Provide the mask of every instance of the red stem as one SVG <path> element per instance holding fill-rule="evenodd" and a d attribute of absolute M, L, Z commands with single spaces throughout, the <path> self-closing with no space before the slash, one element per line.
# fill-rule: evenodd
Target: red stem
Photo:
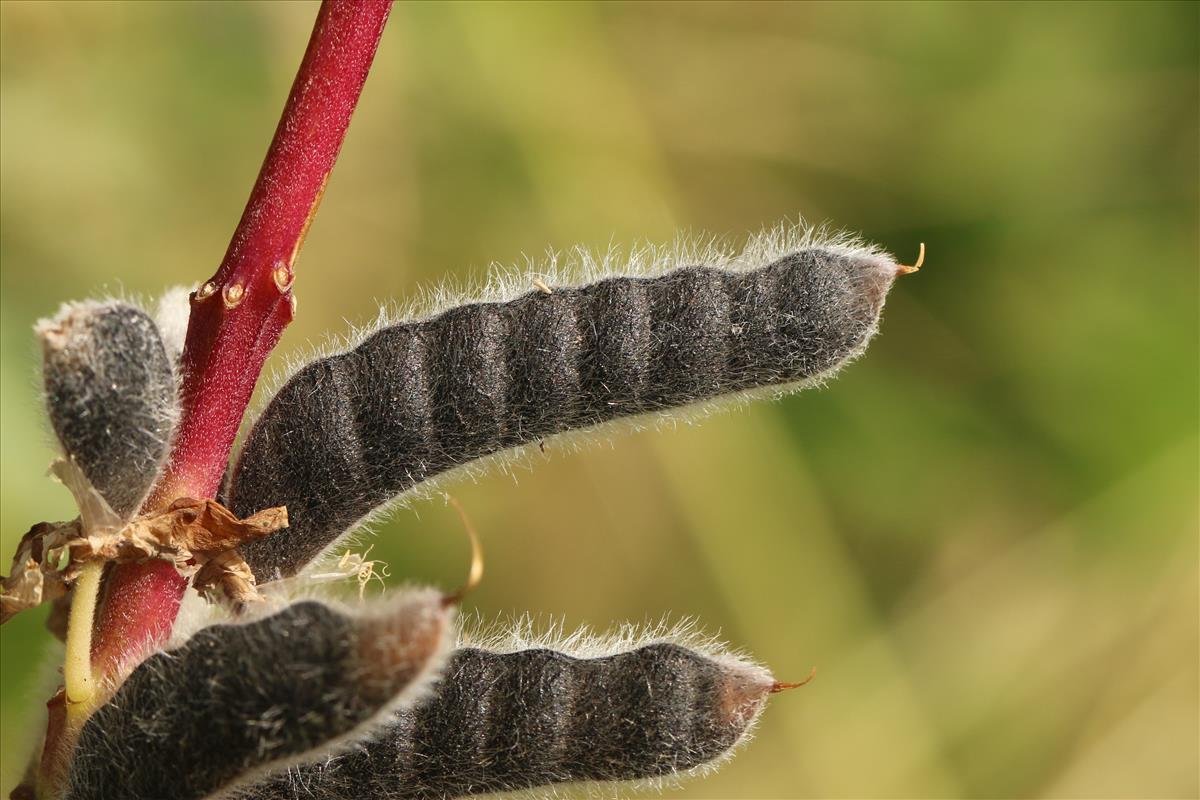
<path fill-rule="evenodd" d="M 215 275 L 191 295 L 191 312 L 182 360 L 182 414 L 179 432 L 163 476 L 143 510 L 162 508 L 180 496 L 213 497 L 218 491 L 238 429 L 265 360 L 296 311 L 292 288 L 294 262 L 321 198 L 376 52 L 392 0 L 324 0 L 305 54 L 265 160 L 228 249 Z M 93 650 L 93 667 L 102 674 L 132 667 L 128 660 L 169 635 L 186 583 L 167 562 L 113 567 L 97 614 Z"/>
<path fill-rule="evenodd" d="M 217 491 L 240 423 L 264 361 L 295 313 L 291 286 L 295 259 L 314 215 L 366 79 L 391 6 L 390 0 L 326 0 L 319 11 L 314 30 L 266 159 L 224 259 L 213 278 L 192 295 L 192 309 L 183 358 L 183 418 L 173 456 L 152 502 L 163 505 L 180 496 L 212 497 Z"/>
<path fill-rule="evenodd" d="M 265 360 L 296 311 L 292 287 L 294 262 L 321 198 L 367 76 L 391 7 L 391 0 L 324 0 L 271 146 L 227 252 L 215 275 L 191 296 L 191 313 L 182 361 L 182 418 L 164 475 L 143 510 L 161 509 L 180 496 L 211 497 L 217 493 L 238 428 Z M 169 635 L 187 584 L 166 561 L 110 567 L 93 624 L 92 669 L 102 676 L 120 675 L 133 668 L 146 652 Z M 49 718 L 37 783 L 52 795 L 62 779 L 76 734 L 61 691 L 48 704 Z"/>

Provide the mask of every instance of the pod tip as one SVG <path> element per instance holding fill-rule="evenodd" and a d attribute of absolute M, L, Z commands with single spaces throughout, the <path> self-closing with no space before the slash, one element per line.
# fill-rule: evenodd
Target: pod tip
<path fill-rule="evenodd" d="M 913 265 L 905 265 L 901 264 L 897 265 L 896 272 L 897 275 L 904 275 L 919 271 L 925 259 L 925 243 L 921 242 L 919 248 L 919 253 L 917 259 Z"/>
<path fill-rule="evenodd" d="M 807 677 L 801 681 L 792 683 L 786 682 L 775 682 L 770 689 L 769 692 L 773 694 L 801 687 L 813 680 L 817 672 L 817 668 L 814 666 Z"/>

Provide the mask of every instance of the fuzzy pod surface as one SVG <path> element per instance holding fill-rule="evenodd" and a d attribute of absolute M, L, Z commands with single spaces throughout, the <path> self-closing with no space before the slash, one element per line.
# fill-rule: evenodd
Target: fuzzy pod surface
<path fill-rule="evenodd" d="M 456 649 L 433 696 L 402 712 L 390 726 L 342 756 L 296 767 L 237 796 L 245 800 L 281 800 L 285 798 L 431 800 L 527 789 L 572 782 L 653 781 L 700 769 L 730 752 L 746 736 L 774 683 L 766 670 L 727 658 L 712 658 L 675 643 L 656 643 L 614 655 L 581 660 L 546 648 L 500 653 L 474 648 Z"/>
<path fill-rule="evenodd" d="M 66 305 L 54 319 L 42 321 L 36 328 L 43 345 L 45 399 L 50 420 L 63 449 L 118 515 L 126 519 L 132 516 L 148 493 L 166 455 L 178 413 L 177 385 L 173 367 L 154 320 L 139 308 L 119 302 L 86 302 Z"/>
<path fill-rule="evenodd" d="M 260 582 L 293 575 L 376 507 L 443 473 L 489 455 L 559 434 L 759 391 L 785 391 L 825 379 L 863 350 L 876 329 L 884 300 L 898 269 L 890 258 L 868 248 L 810 246 L 787 251 L 756 264 L 684 265 L 653 276 L 606 276 L 585 285 L 535 289 L 505 301 L 470 303 L 422 320 L 405 321 L 380 329 L 352 350 L 315 361 L 300 369 L 279 391 L 253 427 L 232 476 L 229 497 L 234 512 L 244 516 L 269 506 L 287 506 L 290 527 L 244 548 L 246 559 Z"/>
<path fill-rule="evenodd" d="M 446 652 L 449 620 L 439 592 L 412 592 L 380 614 L 348 613 L 314 601 L 303 601 L 253 623 L 205 627 L 178 649 L 156 654 L 138 666 L 113 697 L 92 716 L 82 729 L 70 770 L 66 795 L 69 800 L 199 798 L 241 783 L 311 751 L 330 752 L 341 738 L 358 732 L 399 703 L 414 698 Z"/>

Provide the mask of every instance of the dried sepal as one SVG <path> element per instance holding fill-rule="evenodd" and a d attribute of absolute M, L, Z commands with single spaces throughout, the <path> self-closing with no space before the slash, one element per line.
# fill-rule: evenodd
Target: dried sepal
<path fill-rule="evenodd" d="M 256 581 L 251 570 L 237 550 L 224 550 L 208 560 L 197 570 L 193 580 L 193 586 L 201 595 L 213 602 L 223 600 L 237 607 L 263 600 L 256 587 Z"/>
<path fill-rule="evenodd" d="M 165 509 L 136 517 L 119 530 L 85 533 L 81 531 L 78 520 L 65 524 L 46 535 L 46 556 L 43 568 L 49 563 L 70 583 L 77 574 L 80 566 L 91 559 L 127 563 L 153 558 L 173 562 L 182 576 L 191 576 L 211 558 L 231 550 L 241 544 L 269 534 L 287 526 L 287 510 L 280 508 L 267 509 L 241 521 L 213 499 L 180 498 Z"/>
<path fill-rule="evenodd" d="M 307 600 L 251 623 L 205 627 L 177 649 L 152 656 L 136 668 L 112 698 L 91 717 L 80 734 L 64 793 L 72 800 L 113 797 L 201 799 L 309 757 L 324 757 L 369 734 L 397 708 L 421 696 L 443 661 L 449 642 L 451 610 L 446 608 L 438 591 L 411 591 L 367 610 L 351 611 Z"/>
<path fill-rule="evenodd" d="M 46 536 L 59 529 L 64 523 L 42 523 L 35 524 L 23 537 L 18 544 L 9 577 L 0 576 L 0 624 L 5 623 L 19 612 L 62 597 L 67 593 L 67 586 L 57 571 L 43 571 L 44 543 Z"/>
<path fill-rule="evenodd" d="M 214 499 L 179 498 L 163 510 L 153 511 L 123 522 L 71 461 L 58 460 L 51 469 L 74 494 L 82 516 L 69 522 L 36 524 L 19 542 L 10 577 L 0 578 L 0 624 L 22 610 L 62 597 L 78 577 L 83 565 L 92 561 L 127 563 L 153 559 L 171 561 L 183 577 L 197 576 L 197 589 L 211 594 L 220 588 L 231 602 L 244 603 L 258 599 L 253 576 L 236 547 L 286 527 L 288 523 L 286 508 L 270 508 L 241 520 Z"/>

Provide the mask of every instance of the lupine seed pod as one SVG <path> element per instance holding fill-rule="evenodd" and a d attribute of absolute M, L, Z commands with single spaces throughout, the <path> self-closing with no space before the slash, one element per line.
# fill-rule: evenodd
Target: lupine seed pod
<path fill-rule="evenodd" d="M 269 617 L 243 625 L 216 625 L 201 630 L 177 650 L 160 653 L 143 662 L 83 727 L 71 767 L 66 795 L 69 800 L 199 798 L 236 786 L 312 752 L 334 753 L 348 735 L 365 735 L 399 705 L 418 698 L 443 660 L 448 645 L 449 615 L 440 592 L 418 590 L 371 613 L 350 613 L 313 601 L 299 602 Z"/>
<path fill-rule="evenodd" d="M 232 508 L 242 516 L 270 506 L 287 506 L 291 527 L 245 548 L 246 558 L 260 583 L 295 573 L 376 507 L 440 474 L 486 456 L 562 433 L 764 390 L 780 393 L 825 379 L 863 350 L 876 328 L 887 290 L 902 268 L 882 252 L 846 241 L 815 242 L 809 233 L 782 233 L 753 242 L 741 257 L 712 253 L 651 265 L 650 274 L 617 275 L 593 268 L 595 280 L 578 286 L 540 287 L 508 299 L 462 305 L 425 319 L 400 322 L 377 331 L 354 349 L 309 363 L 282 387 L 252 429 L 233 475 L 229 495 Z"/>
<path fill-rule="evenodd" d="M 178 415 L 177 386 L 172 364 L 154 321 L 139 308 L 119 302 L 85 302 L 66 305 L 54 319 L 41 321 L 36 329 L 43 343 L 46 402 L 51 423 L 65 451 L 119 517 L 127 519 L 136 512 L 158 474 Z"/>
<path fill-rule="evenodd" d="M 244 800 L 387 798 L 394 800 L 438 800 L 579 782 L 658 782 L 711 766 L 744 740 L 775 684 L 768 671 L 728 656 L 711 657 L 676 643 L 656 643 L 606 657 L 579 659 L 543 648 L 501 653 L 468 647 L 455 651 L 433 696 L 401 712 L 390 726 L 342 756 L 296 767 L 238 795 Z"/>

